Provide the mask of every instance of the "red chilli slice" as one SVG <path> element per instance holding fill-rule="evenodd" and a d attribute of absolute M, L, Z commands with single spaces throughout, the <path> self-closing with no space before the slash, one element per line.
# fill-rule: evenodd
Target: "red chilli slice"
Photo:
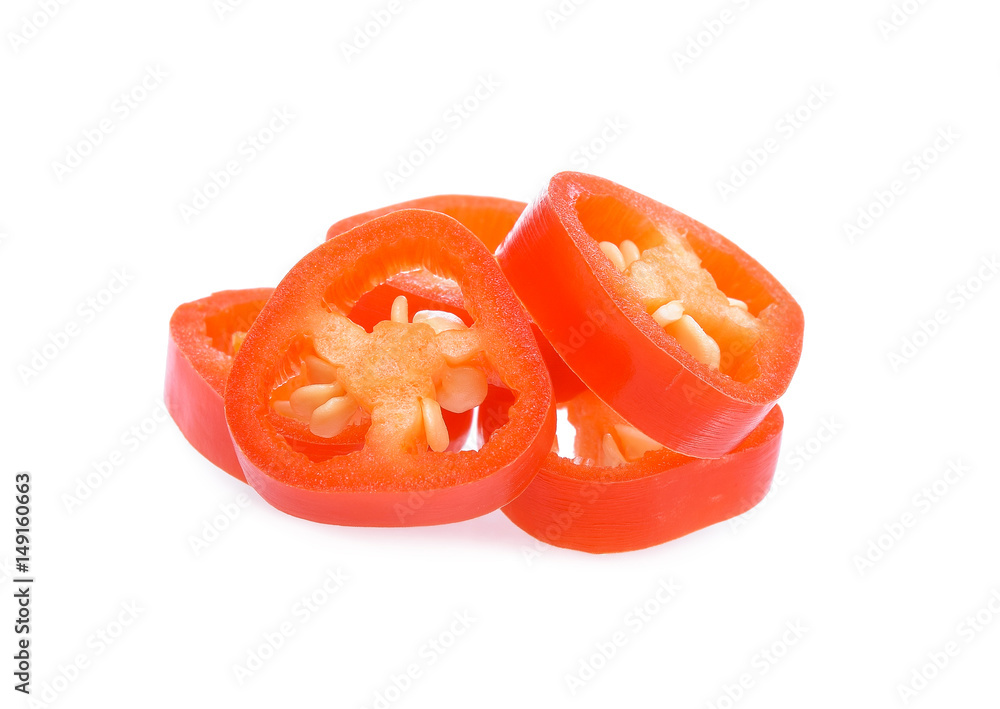
<path fill-rule="evenodd" d="M 724 456 L 759 425 L 789 384 L 800 357 L 803 333 L 803 313 L 791 295 L 765 268 L 731 242 L 704 225 L 648 197 L 599 177 L 572 172 L 555 175 L 496 252 L 498 262 L 529 314 L 566 363 L 586 385 L 625 420 L 666 447 L 693 457 L 714 458 Z M 668 243 L 682 245 L 724 295 L 742 302 L 760 330 L 753 344 L 721 342 L 721 369 L 712 368 L 697 359 L 655 321 L 631 279 L 635 266 L 626 264 L 627 274 L 614 264 L 598 242 L 624 247 L 625 240 L 642 255 Z"/>
<path fill-rule="evenodd" d="M 775 405 L 762 422 L 733 451 L 715 460 L 690 458 L 666 449 L 647 452 L 639 460 L 614 467 L 582 464 L 550 452 L 527 490 L 503 509 L 504 514 L 526 533 L 547 544 L 592 553 L 608 553 L 638 550 L 661 544 L 746 512 L 760 502 L 770 488 L 778 459 L 783 421 L 781 409 Z M 495 388 L 480 411 L 480 435 L 487 441 L 493 430 L 505 421 L 510 392 Z M 586 404 L 582 423 L 578 421 L 577 436 L 590 437 L 583 447 L 594 448 L 592 425 L 601 419 L 600 413 L 588 417 Z"/>
<path fill-rule="evenodd" d="M 363 526 L 402 526 L 440 524 L 472 518 L 498 508 L 515 498 L 529 483 L 551 443 L 555 427 L 551 383 L 524 312 L 488 250 L 473 234 L 448 216 L 431 211 L 403 210 L 365 223 L 316 248 L 286 274 L 251 329 L 233 363 L 226 392 L 226 416 L 247 480 L 269 504 L 290 514 L 318 522 Z M 325 426 L 327 414 L 347 402 L 371 417 L 362 449 L 321 460 L 295 449 L 269 421 L 269 412 L 291 401 L 280 395 L 290 367 L 300 356 L 320 358 L 333 372 L 328 385 L 343 391 L 312 412 L 311 426 Z M 441 442 L 426 409 L 441 392 L 431 380 L 442 367 L 476 368 L 518 392 L 508 425 L 478 451 L 438 452 Z M 369 333 L 346 315 L 360 296 L 393 275 L 419 266 L 458 284 L 473 320 L 473 327 L 441 328 L 409 321 L 405 303 L 398 321 L 396 308 Z"/>

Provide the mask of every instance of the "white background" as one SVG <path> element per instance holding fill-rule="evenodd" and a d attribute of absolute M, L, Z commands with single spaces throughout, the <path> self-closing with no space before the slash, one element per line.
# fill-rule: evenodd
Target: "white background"
<path fill-rule="evenodd" d="M 391 706 L 904 706 L 900 687 L 924 686 L 913 673 L 935 674 L 909 706 L 1000 706 L 995 674 L 1000 652 L 1000 596 L 997 425 L 998 280 L 974 282 L 983 259 L 997 255 L 999 5 L 984 1 L 905 3 L 912 14 L 890 32 L 891 1 L 587 2 L 556 18 L 553 3 L 412 0 L 349 62 L 342 49 L 385 3 L 247 2 L 222 16 L 210 0 L 176 3 L 70 2 L 46 19 L 39 3 L 10 0 L 2 8 L 0 183 L 3 480 L 0 493 L 4 707 L 26 704 L 11 688 L 13 473 L 33 472 L 34 687 L 62 706 L 370 706 L 411 662 L 423 673 Z M 284 516 L 194 452 L 169 420 L 136 445 L 128 432 L 159 410 L 169 315 L 177 305 L 221 289 L 273 285 L 341 217 L 406 199 L 449 191 L 530 200 L 549 175 L 564 168 L 594 172 L 644 192 L 715 227 L 760 260 L 796 295 L 806 315 L 806 342 L 799 373 L 782 402 L 787 421 L 778 485 L 754 513 L 645 552 L 598 557 L 538 546 L 498 513 L 450 527 L 395 530 L 331 528 Z M 202 213 L 186 221 L 179 210 L 232 158 L 242 170 Z M 385 176 L 436 128 L 448 137 L 412 174 L 391 190 Z M 233 672 L 285 621 L 295 632 L 242 685 Z M 628 640 L 575 695 L 567 683 L 617 630 Z M 295 118 L 251 161 L 239 145 L 283 108 Z M 718 184 L 770 138 L 778 149 L 725 199 Z M 74 322 L 81 332 L 39 372 L 21 377 L 36 351 Z M 902 193 L 853 241 L 844 230 L 897 179 Z M 125 459 L 71 511 L 66 498 L 116 449 Z M 54 167 L 106 118 L 112 129 L 69 175 Z M 307 619 L 297 605 L 338 568 L 348 579 Z M 485 79 L 500 84 L 460 125 L 445 114 Z M 126 117 L 117 97 L 139 85 L 149 66 L 167 74 Z M 94 318 L 81 314 L 120 268 L 132 280 Z M 235 503 L 239 516 L 199 555 L 190 541 Z M 641 624 L 628 614 L 654 597 L 661 581 L 677 583 L 677 595 Z M 447 631 L 456 612 L 476 619 L 443 655 L 424 646 Z M 682 68 L 676 59 L 725 9 L 729 22 Z M 792 131 L 785 120 L 815 90 L 829 95 Z M 96 633 L 114 632 L 123 602 L 142 611 L 109 646 Z M 929 338 L 916 333 L 940 309 L 947 321 Z M 969 469 L 954 485 L 941 482 L 951 460 Z M 894 368 L 889 358 L 915 338 L 922 346 Z M 944 670 L 923 666 L 954 642 Z M 913 525 L 880 540 L 907 513 Z M 938 130 L 952 131 L 952 142 L 932 148 Z M 926 150 L 934 162 L 922 171 L 912 159 Z M 789 622 L 808 630 L 781 638 Z M 970 300 L 954 289 L 982 286 Z M 964 620 L 982 610 L 979 631 Z M 732 689 L 745 673 L 750 689 Z"/>

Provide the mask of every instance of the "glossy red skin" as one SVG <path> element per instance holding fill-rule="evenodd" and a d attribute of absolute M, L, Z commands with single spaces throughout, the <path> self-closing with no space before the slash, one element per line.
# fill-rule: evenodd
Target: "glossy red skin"
<path fill-rule="evenodd" d="M 169 412 L 183 435 L 205 458 L 237 479 L 247 482 L 235 451 L 224 413 L 224 393 L 233 358 L 225 344 L 215 341 L 209 332 L 208 322 L 214 320 L 219 326 L 247 332 L 273 291 L 272 287 L 225 291 L 179 306 L 171 317 L 164 399 Z M 271 412 L 270 423 L 287 438 L 290 444 L 301 450 L 310 450 L 317 455 L 336 455 L 358 449 L 363 445 L 365 426 L 353 426 L 335 439 L 321 438 L 310 433 L 306 425 Z M 468 435 L 472 421 L 471 411 L 460 414 L 442 412 L 451 437 L 450 450 L 460 450 Z"/>
<path fill-rule="evenodd" d="M 329 228 L 326 239 L 330 239 L 370 220 L 402 209 L 420 209 L 441 212 L 457 220 L 476 235 L 490 251 L 494 252 L 513 227 L 527 205 L 523 202 L 493 197 L 462 195 L 437 195 L 412 200 L 371 210 L 339 221 Z"/>
<path fill-rule="evenodd" d="M 527 210 L 496 253 L 497 260 L 531 317 L 573 371 L 587 386 L 624 419 L 669 449 L 694 457 L 717 458 L 726 454 L 758 426 L 787 387 L 800 357 L 803 332 L 803 313 L 788 291 L 755 260 L 716 232 L 663 204 L 602 178 L 578 173 L 559 173 Z M 658 326 L 644 309 L 624 275 L 619 273 L 598 248 L 598 240 L 607 235 L 587 233 L 577 213 L 577 200 L 610 197 L 627 206 L 641 220 L 682 230 L 727 295 L 746 301 L 765 331 L 751 351 L 759 364 L 760 376 L 743 383 L 697 362 Z"/>
<path fill-rule="evenodd" d="M 259 316 L 234 361 L 226 397 L 226 416 L 247 480 L 270 504 L 289 514 L 323 523 L 360 526 L 407 526 L 439 524 L 470 519 L 501 507 L 522 492 L 534 475 L 554 436 L 555 420 L 551 384 L 525 314 L 489 252 L 476 237 L 450 217 L 431 211 L 404 210 L 367 222 L 315 249 L 289 272 Z M 478 452 L 404 454 L 388 458 L 366 448 L 317 462 L 296 451 L 268 424 L 266 414 L 275 363 L 281 358 L 283 344 L 298 333 L 297 324 L 307 313 L 321 312 L 327 302 L 341 311 L 350 309 L 351 301 L 393 273 L 420 265 L 458 281 L 496 369 L 520 394 L 509 426 Z"/>
<path fill-rule="evenodd" d="M 205 298 L 181 305 L 173 314 L 170 323 L 164 399 L 168 410 L 184 436 L 205 458 L 234 477 L 245 482 L 245 477 L 234 450 L 224 414 L 223 395 L 232 357 L 214 345 L 206 330 L 206 318 L 217 316 L 230 308 L 250 308 L 254 317 L 270 296 L 273 288 L 222 291 Z"/>
<path fill-rule="evenodd" d="M 777 464 L 783 423 L 780 407 L 774 406 L 761 424 L 730 453 L 715 460 L 690 458 L 665 449 L 648 453 L 639 461 L 616 467 L 585 467 L 550 452 L 528 489 L 503 509 L 504 514 L 521 529 L 546 544 L 591 553 L 610 553 L 638 550 L 661 544 L 739 515 L 757 505 L 769 490 Z M 480 434 L 489 438 L 488 428 Z"/>
<path fill-rule="evenodd" d="M 329 239 L 369 220 L 403 209 L 423 209 L 444 213 L 454 218 L 475 234 L 490 251 L 495 251 L 510 231 L 526 207 L 526 203 L 499 198 L 463 195 L 441 195 L 417 199 L 369 211 L 340 221 L 329 228 L 327 235 Z M 370 332 L 371 324 L 383 319 L 397 296 L 404 295 L 409 299 L 411 313 L 425 309 L 451 312 L 461 317 L 466 324 L 471 323 L 471 318 L 464 306 L 462 295 L 455 287 L 420 272 L 396 274 L 361 297 L 350 314 L 352 319 L 364 325 Z M 533 324 L 536 340 L 550 372 L 557 402 L 562 402 L 585 390 L 585 385 L 562 360 L 537 327 Z"/>

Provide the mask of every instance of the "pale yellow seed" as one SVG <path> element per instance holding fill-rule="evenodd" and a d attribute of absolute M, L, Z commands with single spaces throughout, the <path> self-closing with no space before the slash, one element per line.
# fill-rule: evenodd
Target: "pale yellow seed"
<path fill-rule="evenodd" d="M 334 366 L 322 358 L 312 355 L 307 355 L 303 359 L 306 369 L 307 377 L 310 384 L 331 384 L 337 381 L 337 372 Z"/>
<path fill-rule="evenodd" d="M 482 351 L 481 338 L 473 328 L 461 331 L 442 332 L 438 334 L 436 338 L 441 353 L 449 365 L 458 366 L 467 363 Z"/>
<path fill-rule="evenodd" d="M 468 328 L 464 322 L 455 314 L 443 311 L 425 310 L 421 310 L 414 314 L 412 321 L 415 324 L 421 323 L 429 325 L 437 333 L 450 330 L 463 330 Z"/>
<path fill-rule="evenodd" d="M 667 303 L 659 307 L 652 315 L 653 319 L 662 327 L 678 321 L 684 314 L 684 308 L 681 301 L 675 300 Z"/>
<path fill-rule="evenodd" d="M 441 377 L 441 380 L 436 392 L 437 401 L 443 409 L 457 413 L 462 413 L 482 404 L 487 395 L 488 383 L 485 373 L 474 367 L 447 367 Z"/>
<path fill-rule="evenodd" d="M 721 360 L 721 351 L 719 346 L 700 326 L 691 316 L 685 314 L 677 321 L 666 326 L 664 331 L 675 338 L 680 346 L 699 362 L 714 369 L 719 369 Z"/>
<path fill-rule="evenodd" d="M 432 398 L 421 398 L 420 400 L 425 438 L 430 449 L 435 452 L 444 452 L 450 444 L 449 434 L 443 418 L 440 405 Z"/>
<path fill-rule="evenodd" d="M 392 322 L 401 323 L 409 323 L 408 312 L 408 302 L 406 296 L 400 295 L 395 298 L 392 304 L 391 309 L 390 318 Z"/>
<path fill-rule="evenodd" d="M 354 416 L 358 408 L 356 400 L 350 394 L 331 398 L 313 411 L 310 420 L 309 430 L 315 435 L 326 438 L 331 438 L 342 432 Z"/>
<path fill-rule="evenodd" d="M 298 419 L 299 417 L 295 413 L 288 400 L 277 400 L 272 403 L 272 408 L 280 415 L 289 418 Z"/>
<path fill-rule="evenodd" d="M 602 437 L 602 455 L 601 464 L 605 467 L 616 467 L 624 464 L 627 462 L 611 434 L 607 433 Z"/>
<path fill-rule="evenodd" d="M 344 394 L 344 387 L 338 383 L 332 384 L 315 384 L 303 386 L 293 391 L 289 397 L 289 402 L 295 414 L 306 417 L 311 416 L 316 409 L 324 404 L 330 399 Z"/>
<path fill-rule="evenodd" d="M 626 268 L 631 265 L 634 261 L 639 260 L 641 256 L 638 246 L 633 241 L 626 239 L 621 242 L 620 246 L 620 250 L 622 254 Z"/>
<path fill-rule="evenodd" d="M 626 267 L 624 256 L 618 246 L 610 242 L 602 241 L 598 244 L 602 251 L 609 259 L 619 272 L 624 271 Z"/>
<path fill-rule="evenodd" d="M 640 459 L 646 452 L 659 450 L 664 447 L 656 441 L 632 426 L 623 424 L 617 424 L 613 427 L 621 445 L 620 447 L 625 457 L 631 461 Z"/>
<path fill-rule="evenodd" d="M 231 348 L 234 356 L 236 355 L 241 347 L 248 332 L 242 331 L 236 331 L 231 336 Z"/>
<path fill-rule="evenodd" d="M 735 307 L 740 309 L 744 311 L 748 311 L 748 306 L 744 301 L 730 297 L 728 299 L 730 307 Z"/>

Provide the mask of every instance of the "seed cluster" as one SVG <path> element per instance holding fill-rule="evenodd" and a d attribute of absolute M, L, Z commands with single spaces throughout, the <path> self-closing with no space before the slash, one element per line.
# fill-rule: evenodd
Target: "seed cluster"
<path fill-rule="evenodd" d="M 320 356 L 310 354 L 303 357 L 306 383 L 292 390 L 287 399 L 279 398 L 272 401 L 272 407 L 280 415 L 308 423 L 310 432 L 324 438 L 332 438 L 340 434 L 353 422 L 362 420 L 370 414 L 360 402 L 356 392 L 349 391 L 335 365 Z M 450 438 L 442 411 L 462 413 L 479 406 L 487 396 L 488 384 L 486 373 L 467 362 L 472 353 L 463 352 L 459 357 L 445 357 L 447 363 L 434 375 L 434 396 L 417 396 L 423 439 L 432 451 L 443 452 L 450 446 Z M 410 322 L 408 301 L 405 296 L 398 296 L 391 305 L 389 321 L 410 327 L 430 327 L 436 336 L 445 332 L 469 329 L 463 321 L 450 312 L 425 310 L 416 312 Z"/>
<path fill-rule="evenodd" d="M 721 359 L 721 349 L 719 343 L 708 334 L 691 313 L 685 311 L 685 305 L 683 299 L 675 299 L 656 307 L 650 314 L 657 324 L 697 361 L 716 370 L 720 369 Z M 618 271 L 627 275 L 632 264 L 643 259 L 643 253 L 633 241 L 626 239 L 617 245 L 608 241 L 599 242 L 600 249 L 608 258 Z M 748 306 L 744 301 L 727 297 L 729 306 L 738 311 L 748 314 Z M 694 268 L 702 268 L 695 264 Z"/>

